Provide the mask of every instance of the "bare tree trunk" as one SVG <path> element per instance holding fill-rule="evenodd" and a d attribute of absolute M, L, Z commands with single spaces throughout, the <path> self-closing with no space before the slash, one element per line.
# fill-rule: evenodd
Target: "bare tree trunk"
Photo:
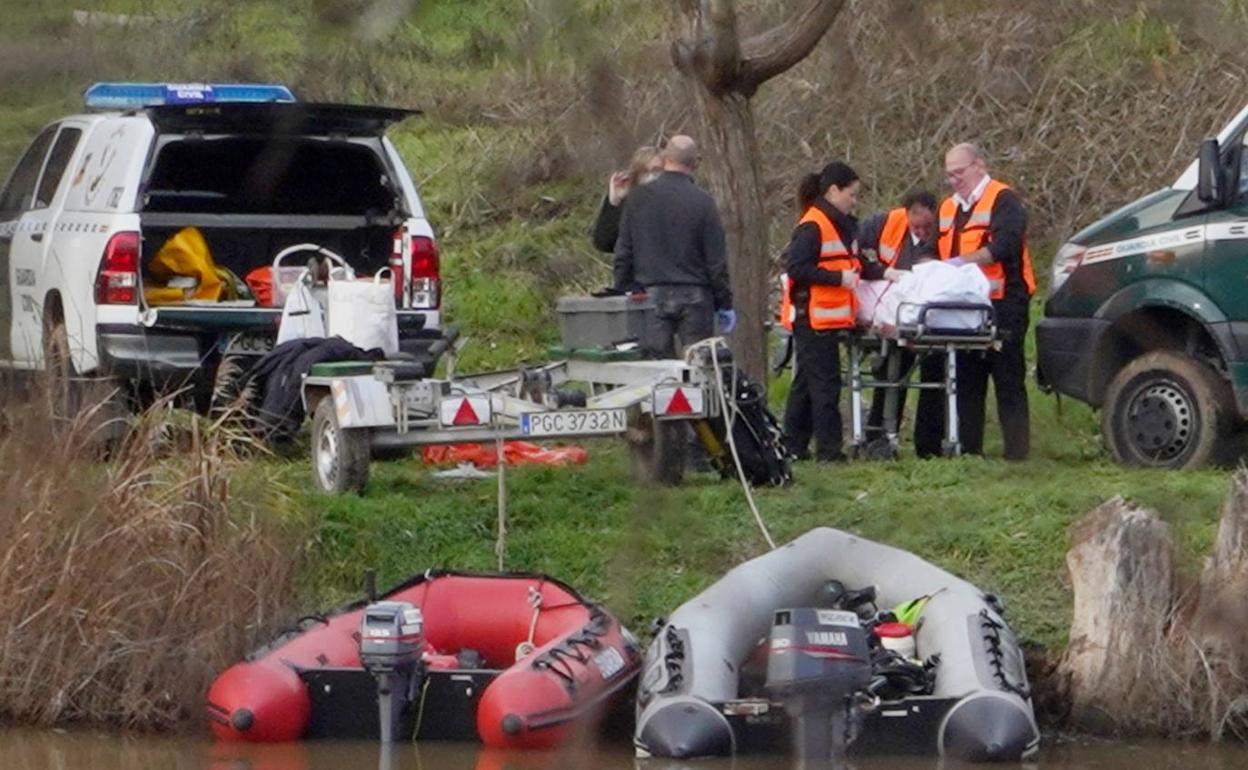
<path fill-rule="evenodd" d="M 743 41 L 738 36 L 734 0 L 680 0 L 678 5 L 681 34 L 672 47 L 674 65 L 688 78 L 696 113 L 698 140 L 705 146 L 702 179 L 719 204 L 727 238 L 730 274 L 739 325 L 733 339 L 734 357 L 751 378 L 765 384 L 767 375 L 765 326 L 768 320 L 768 223 L 762 197 L 761 163 L 749 101 L 762 83 L 794 66 L 813 49 L 843 7 L 845 0 L 808 0 L 782 24 Z"/>
<path fill-rule="evenodd" d="M 760 383 L 766 383 L 766 334 L 769 268 L 766 214 L 762 194 L 762 175 L 751 106 L 747 97 L 731 92 L 718 97 L 699 83 L 693 81 L 690 85 L 697 106 L 698 136 L 704 147 L 705 160 L 700 177 L 718 203 L 729 248 L 730 277 L 738 323 L 732 340 L 735 360 L 751 378 Z"/>

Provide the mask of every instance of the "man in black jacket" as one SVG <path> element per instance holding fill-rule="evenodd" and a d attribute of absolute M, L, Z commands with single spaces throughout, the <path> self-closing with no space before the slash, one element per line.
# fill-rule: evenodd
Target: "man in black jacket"
<path fill-rule="evenodd" d="M 713 335 L 717 320 L 721 332 L 730 333 L 736 320 L 732 305 L 724 232 L 713 197 L 695 184 L 692 175 L 701 157 L 692 138 L 679 135 L 671 138 L 662 153 L 664 171 L 653 181 L 635 189 L 625 198 L 614 262 L 614 287 L 622 292 L 639 283 L 654 303 L 655 311 L 642 343 L 648 355 L 658 358 L 678 357 L 686 346 Z"/>

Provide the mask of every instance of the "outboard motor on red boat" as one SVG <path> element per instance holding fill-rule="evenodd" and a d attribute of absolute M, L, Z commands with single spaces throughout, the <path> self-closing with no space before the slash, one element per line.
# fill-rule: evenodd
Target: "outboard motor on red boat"
<path fill-rule="evenodd" d="M 386 743 L 394 742 L 396 730 L 404 710 L 420 690 L 424 676 L 423 664 L 421 660 L 423 644 L 423 619 L 421 610 L 408 602 L 385 601 L 367 605 L 361 621 L 359 657 L 363 667 L 377 679 L 381 742 Z"/>
<path fill-rule="evenodd" d="M 871 667 L 867 634 L 855 613 L 841 610 L 810 608 L 777 610 L 770 635 L 766 685 L 769 694 L 783 703 L 791 721 L 795 758 L 800 761 L 821 763 L 842 760 L 860 725 L 863 714 L 863 696 L 871 681 Z"/>

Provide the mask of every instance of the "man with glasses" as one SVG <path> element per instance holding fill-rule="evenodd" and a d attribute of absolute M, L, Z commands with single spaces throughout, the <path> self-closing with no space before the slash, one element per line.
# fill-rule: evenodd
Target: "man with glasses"
<path fill-rule="evenodd" d="M 1029 452 L 1029 416 L 1025 377 L 1024 340 L 1029 323 L 1028 309 L 1036 285 L 1026 238 L 1027 215 L 1021 199 L 1011 188 L 989 176 L 983 151 L 974 144 L 959 144 L 950 149 L 945 158 L 946 177 L 954 194 L 944 200 L 939 210 L 937 247 L 941 258 L 955 264 L 978 264 L 989 281 L 1001 345 L 998 351 L 962 353 L 958 358 L 958 405 L 962 446 L 966 453 L 982 454 L 985 407 L 989 377 L 993 382 L 1004 441 L 1005 460 L 1024 460 Z"/>

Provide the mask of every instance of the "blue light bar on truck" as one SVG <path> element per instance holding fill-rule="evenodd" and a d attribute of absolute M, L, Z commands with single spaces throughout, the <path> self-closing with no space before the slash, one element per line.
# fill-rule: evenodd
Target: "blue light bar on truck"
<path fill-rule="evenodd" d="M 148 106 L 226 102 L 296 102 L 292 92 L 286 86 L 275 84 L 159 84 L 137 83 L 97 83 L 85 90 L 84 99 L 86 107 L 92 109 L 140 109 Z"/>

